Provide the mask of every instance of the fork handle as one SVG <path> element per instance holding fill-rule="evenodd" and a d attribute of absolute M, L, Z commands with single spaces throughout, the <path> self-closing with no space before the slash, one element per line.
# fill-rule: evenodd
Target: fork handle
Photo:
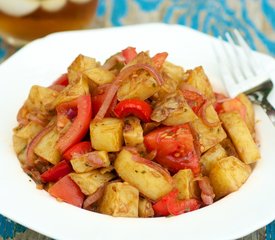
<path fill-rule="evenodd" d="M 273 87 L 273 83 L 270 79 L 261 84 L 245 92 L 245 94 L 247 94 L 252 102 L 261 106 L 266 112 L 275 127 L 275 110 L 273 106 L 268 102 L 267 97 L 271 91 Z"/>
<path fill-rule="evenodd" d="M 258 102 L 253 102 L 261 106 L 265 111 L 269 118 L 273 124 L 274 127 L 275 125 L 275 110 L 273 106 L 267 101 L 267 99 L 262 100 L 264 101 Z"/>
<path fill-rule="evenodd" d="M 262 104 L 262 106 L 266 111 L 266 112 L 274 126 L 275 126 L 275 110 L 271 104 L 266 100 L 265 103 L 265 105 Z M 265 107 L 266 105 L 266 109 Z"/>

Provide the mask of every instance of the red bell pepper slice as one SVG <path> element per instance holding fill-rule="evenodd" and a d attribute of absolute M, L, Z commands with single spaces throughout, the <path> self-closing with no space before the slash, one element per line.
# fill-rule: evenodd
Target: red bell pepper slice
<path fill-rule="evenodd" d="M 140 119 L 145 122 L 149 122 L 151 117 L 152 109 L 150 105 L 146 102 L 142 100 L 136 99 L 125 99 L 127 100 L 123 100 L 117 104 L 114 110 L 115 115 L 119 118 L 123 118 L 130 115 L 134 115 Z"/>
<path fill-rule="evenodd" d="M 196 210 L 200 208 L 200 202 L 196 199 L 189 199 L 181 200 L 177 198 L 178 194 L 178 190 L 170 192 L 170 196 L 167 200 L 167 207 L 168 211 L 170 214 L 175 216 L 178 215 L 188 212 Z"/>
<path fill-rule="evenodd" d="M 52 186 L 50 187 L 48 191 L 52 196 L 65 202 L 73 205 L 78 207 L 82 207 L 82 206 L 85 196 L 81 191 L 78 185 L 71 179 L 69 175 L 66 175 L 58 181 Z"/>
<path fill-rule="evenodd" d="M 168 56 L 168 53 L 166 52 L 160 52 L 162 53 L 158 53 L 152 57 L 152 60 L 155 67 L 159 69 L 159 67 L 160 69 Z"/>
<path fill-rule="evenodd" d="M 132 47 L 127 47 L 127 48 L 121 51 L 122 55 L 125 59 L 125 63 L 127 64 L 128 63 L 137 56 L 136 48 Z"/>
<path fill-rule="evenodd" d="M 89 128 L 90 123 L 92 116 L 92 108 L 91 99 L 90 95 L 84 95 L 72 101 L 63 103 L 57 106 L 56 111 L 57 111 L 57 115 L 61 114 L 62 115 L 66 115 L 72 109 L 77 109 L 77 114 L 72 123 L 72 124 L 64 135 L 60 137 L 57 143 L 57 147 L 60 153 L 63 153 L 72 146 L 77 143 L 81 141 L 81 140 L 86 134 Z"/>
<path fill-rule="evenodd" d="M 41 173 L 41 178 L 43 182 L 54 182 L 58 181 L 58 180 L 71 172 L 72 172 L 72 168 L 70 164 L 64 160 L 63 160 L 51 168 L 46 171 L 42 174 Z"/>
<path fill-rule="evenodd" d="M 177 198 L 178 196 L 178 189 L 175 189 L 169 193 L 160 200 L 157 202 L 152 206 L 154 210 L 156 216 L 160 216 L 177 215 L 192 211 L 199 209 L 200 205 L 199 201 L 195 199 L 191 199 L 181 200 Z"/>
<path fill-rule="evenodd" d="M 74 145 L 64 152 L 66 153 L 63 154 L 63 158 L 68 161 L 71 160 L 74 154 L 84 154 L 89 152 L 93 150 L 92 149 L 91 142 L 89 141 L 83 141 L 85 142 L 80 142 Z"/>

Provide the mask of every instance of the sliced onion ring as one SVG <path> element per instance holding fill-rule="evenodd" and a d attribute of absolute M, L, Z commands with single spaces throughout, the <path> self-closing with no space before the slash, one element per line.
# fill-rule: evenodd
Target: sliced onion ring
<path fill-rule="evenodd" d="M 118 53 L 112 56 L 104 63 L 102 67 L 107 70 L 109 70 L 113 68 L 117 63 L 123 63 L 125 62 L 125 58 L 122 56 L 121 52 Z"/>
<path fill-rule="evenodd" d="M 30 168 L 34 166 L 34 158 L 35 156 L 34 149 L 41 139 L 50 131 L 54 128 L 55 124 L 50 124 L 52 125 L 49 125 L 40 131 L 31 141 L 28 145 L 27 148 L 26 161 L 25 165 L 26 168 Z"/>
<path fill-rule="evenodd" d="M 104 166 L 104 162 L 103 161 L 100 157 L 98 153 L 99 152 L 94 152 L 96 151 L 92 152 L 86 153 L 87 159 L 87 163 L 89 166 L 99 168 Z"/>
<path fill-rule="evenodd" d="M 158 71 L 152 66 L 148 64 L 145 64 L 140 63 L 126 67 L 123 69 L 121 71 L 118 75 L 115 80 L 109 88 L 104 101 L 101 106 L 97 114 L 94 119 L 94 121 L 98 121 L 102 119 L 105 115 L 109 107 L 119 88 L 123 80 L 129 76 L 134 72 L 138 70 L 143 69 L 147 71 L 154 77 L 156 81 L 159 85 L 163 84 L 164 81 L 162 77 Z"/>
<path fill-rule="evenodd" d="M 200 95 L 205 99 L 204 95 L 199 91 L 200 90 L 196 88 L 191 85 L 186 83 L 182 83 L 181 85 L 180 83 L 179 89 L 183 91 L 184 90 L 185 90 L 189 91 L 194 92 Z"/>
<path fill-rule="evenodd" d="M 83 208 L 85 209 L 89 209 L 93 203 L 94 204 L 97 201 L 103 196 L 105 187 L 105 183 L 104 185 L 100 187 L 96 190 L 97 191 L 87 197 L 83 203 Z"/>
<path fill-rule="evenodd" d="M 220 125 L 221 124 L 220 121 L 213 122 L 209 122 L 206 115 L 206 111 L 208 107 L 212 104 L 210 101 L 206 101 L 202 106 L 200 110 L 199 111 L 199 112 L 201 116 L 201 118 L 204 124 L 209 127 L 216 127 Z"/>
<path fill-rule="evenodd" d="M 202 176 L 197 178 L 194 180 L 198 181 L 199 188 L 201 189 L 201 195 L 202 201 L 203 201 L 205 205 L 209 205 L 213 203 L 214 201 L 215 194 L 214 193 L 212 186 L 211 186 L 209 178 L 207 176 Z"/>

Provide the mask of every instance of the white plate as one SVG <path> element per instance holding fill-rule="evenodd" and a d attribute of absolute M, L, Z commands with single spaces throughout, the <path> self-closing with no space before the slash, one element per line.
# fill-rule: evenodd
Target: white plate
<path fill-rule="evenodd" d="M 0 212 L 11 219 L 43 234 L 58 239 L 110 239 L 114 240 L 131 239 L 166 239 L 181 236 L 186 239 L 234 239 L 248 234 L 262 227 L 275 219 L 275 193 L 274 189 L 275 177 L 275 163 L 274 158 L 275 154 L 274 141 L 275 131 L 271 123 L 261 108 L 256 108 L 257 128 L 257 137 L 261 144 L 262 159 L 258 162 L 250 177 L 240 190 L 230 195 L 210 206 L 184 215 L 168 218 L 140 219 L 116 218 L 86 211 L 67 204 L 58 202 L 44 191 L 37 190 L 34 183 L 30 179 L 21 169 L 20 165 L 12 148 L 12 130 L 16 125 L 16 115 L 19 108 L 27 97 L 30 87 L 34 84 L 47 86 L 62 73 L 66 71 L 67 67 L 79 53 L 90 56 L 102 61 L 111 55 L 128 46 L 135 46 L 139 50 L 150 50 L 152 54 L 161 51 L 166 51 L 170 54 L 168 60 L 189 69 L 202 64 L 216 89 L 222 92 L 222 86 L 219 80 L 218 69 L 219 65 L 215 62 L 215 58 L 212 51 L 212 44 L 217 44 L 216 40 L 208 36 L 182 26 L 158 24 L 151 24 L 117 28 L 58 33 L 33 42 L 22 49 L 0 66 L 0 109 L 1 115 L 0 134 L 1 138 L 0 149 Z M 258 54 L 261 60 L 270 63 L 271 58 Z"/>

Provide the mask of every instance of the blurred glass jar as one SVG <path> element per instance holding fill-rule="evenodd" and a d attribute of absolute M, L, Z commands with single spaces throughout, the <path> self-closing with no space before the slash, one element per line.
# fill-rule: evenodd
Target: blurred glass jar
<path fill-rule="evenodd" d="M 32 40 L 42 37 L 50 33 L 60 31 L 72 30 L 88 28 L 91 24 L 93 18 L 98 4 L 98 0 L 0 0 L 0 35 L 10 44 L 14 46 L 21 46 Z"/>

